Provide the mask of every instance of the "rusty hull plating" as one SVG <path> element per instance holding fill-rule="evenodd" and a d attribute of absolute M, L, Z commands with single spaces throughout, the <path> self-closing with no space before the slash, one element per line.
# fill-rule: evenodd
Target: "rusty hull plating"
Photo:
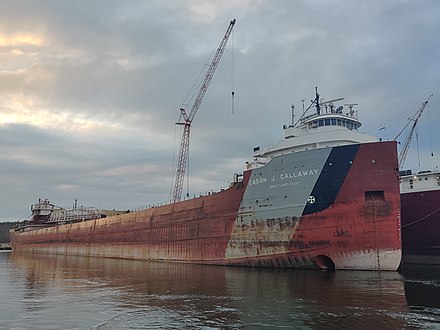
<path fill-rule="evenodd" d="M 276 157 L 268 164 L 259 169 L 246 170 L 243 174 L 243 180 L 235 183 L 226 190 L 206 196 L 140 211 L 104 218 L 28 231 L 10 231 L 13 251 L 48 253 L 212 264 L 269 267 L 374 270 L 397 270 L 401 257 L 400 216 L 400 200 L 396 146 L 395 142 L 374 142 L 354 145 L 326 148 L 327 156 L 321 161 L 323 149 L 306 151 L 293 155 Z"/>

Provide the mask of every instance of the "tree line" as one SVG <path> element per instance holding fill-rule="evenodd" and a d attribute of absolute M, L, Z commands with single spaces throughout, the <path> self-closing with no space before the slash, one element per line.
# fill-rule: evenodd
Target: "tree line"
<path fill-rule="evenodd" d="M 18 225 L 19 222 L 0 222 L 0 243 L 8 243 L 10 242 L 9 229 L 10 229 Z"/>

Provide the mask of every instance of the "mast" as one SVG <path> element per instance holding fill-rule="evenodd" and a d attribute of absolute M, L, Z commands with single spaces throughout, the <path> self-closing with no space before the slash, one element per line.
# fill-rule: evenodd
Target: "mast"
<path fill-rule="evenodd" d="M 319 99 L 320 97 L 318 93 L 318 89 L 319 88 L 315 87 L 315 100 L 313 100 L 311 101 L 315 103 L 315 104 L 317 115 L 320 115 L 320 111 L 321 109 Z"/>

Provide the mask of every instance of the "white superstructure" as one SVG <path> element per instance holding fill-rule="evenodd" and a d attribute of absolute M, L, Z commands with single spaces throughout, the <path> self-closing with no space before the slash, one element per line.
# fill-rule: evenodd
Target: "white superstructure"
<path fill-rule="evenodd" d="M 440 188 L 440 171 L 421 171 L 416 174 L 412 174 L 410 170 L 400 171 L 400 190 L 401 194 L 416 192 L 421 192 L 439 190 Z"/>
<path fill-rule="evenodd" d="M 316 89 L 316 96 L 309 108 L 314 105 L 316 112 L 306 116 L 307 110 L 303 115 L 295 124 L 283 126 L 284 134 L 284 138 L 279 142 L 266 146 L 254 148 L 254 161 L 250 166 L 252 167 L 267 163 L 271 158 L 289 153 L 321 148 L 338 146 L 361 143 L 376 142 L 377 138 L 358 131 L 362 123 L 358 120 L 357 113 L 352 109 L 356 104 L 347 104 L 335 107 L 334 102 L 344 100 L 341 98 L 321 103 Z"/>
<path fill-rule="evenodd" d="M 77 202 L 76 198 L 73 208 L 64 208 L 56 206 L 47 199 L 39 199 L 39 202 L 31 206 L 32 216 L 32 223 L 43 223 L 47 224 L 54 223 L 65 223 L 89 220 L 94 219 L 98 219 L 103 217 L 103 213 L 98 208 L 92 207 L 77 206 Z"/>

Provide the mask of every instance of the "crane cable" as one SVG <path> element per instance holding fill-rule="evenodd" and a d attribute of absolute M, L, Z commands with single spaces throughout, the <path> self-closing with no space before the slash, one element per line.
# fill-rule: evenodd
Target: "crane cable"
<path fill-rule="evenodd" d="M 430 141 L 431 153 L 431 157 L 435 156 L 434 155 L 433 152 L 432 135 L 431 127 L 430 110 L 429 112 L 430 108 L 430 106 L 428 102 L 427 108 L 428 118 L 429 134 Z"/>
<path fill-rule="evenodd" d="M 419 140 L 419 136 L 418 127 L 416 127 L 416 142 L 417 154 L 418 162 L 418 166 L 421 167 L 420 157 Z"/>
<path fill-rule="evenodd" d="M 232 46 L 231 65 L 231 110 L 232 114 L 234 114 L 235 104 L 235 60 L 234 56 L 235 54 L 235 33 L 236 32 L 232 31 Z"/>
<path fill-rule="evenodd" d="M 176 173 L 175 170 L 176 170 L 177 158 L 176 160 L 177 141 L 177 137 L 178 125 L 175 125 L 174 134 L 174 141 L 173 146 L 174 144 L 173 157 L 172 163 L 173 165 L 171 171 L 171 177 L 174 178 Z M 172 195 L 173 189 L 175 184 L 175 180 L 173 178 L 171 181 L 170 194 L 171 197 Z M 180 113 L 178 122 L 180 122 L 182 114 Z"/>

